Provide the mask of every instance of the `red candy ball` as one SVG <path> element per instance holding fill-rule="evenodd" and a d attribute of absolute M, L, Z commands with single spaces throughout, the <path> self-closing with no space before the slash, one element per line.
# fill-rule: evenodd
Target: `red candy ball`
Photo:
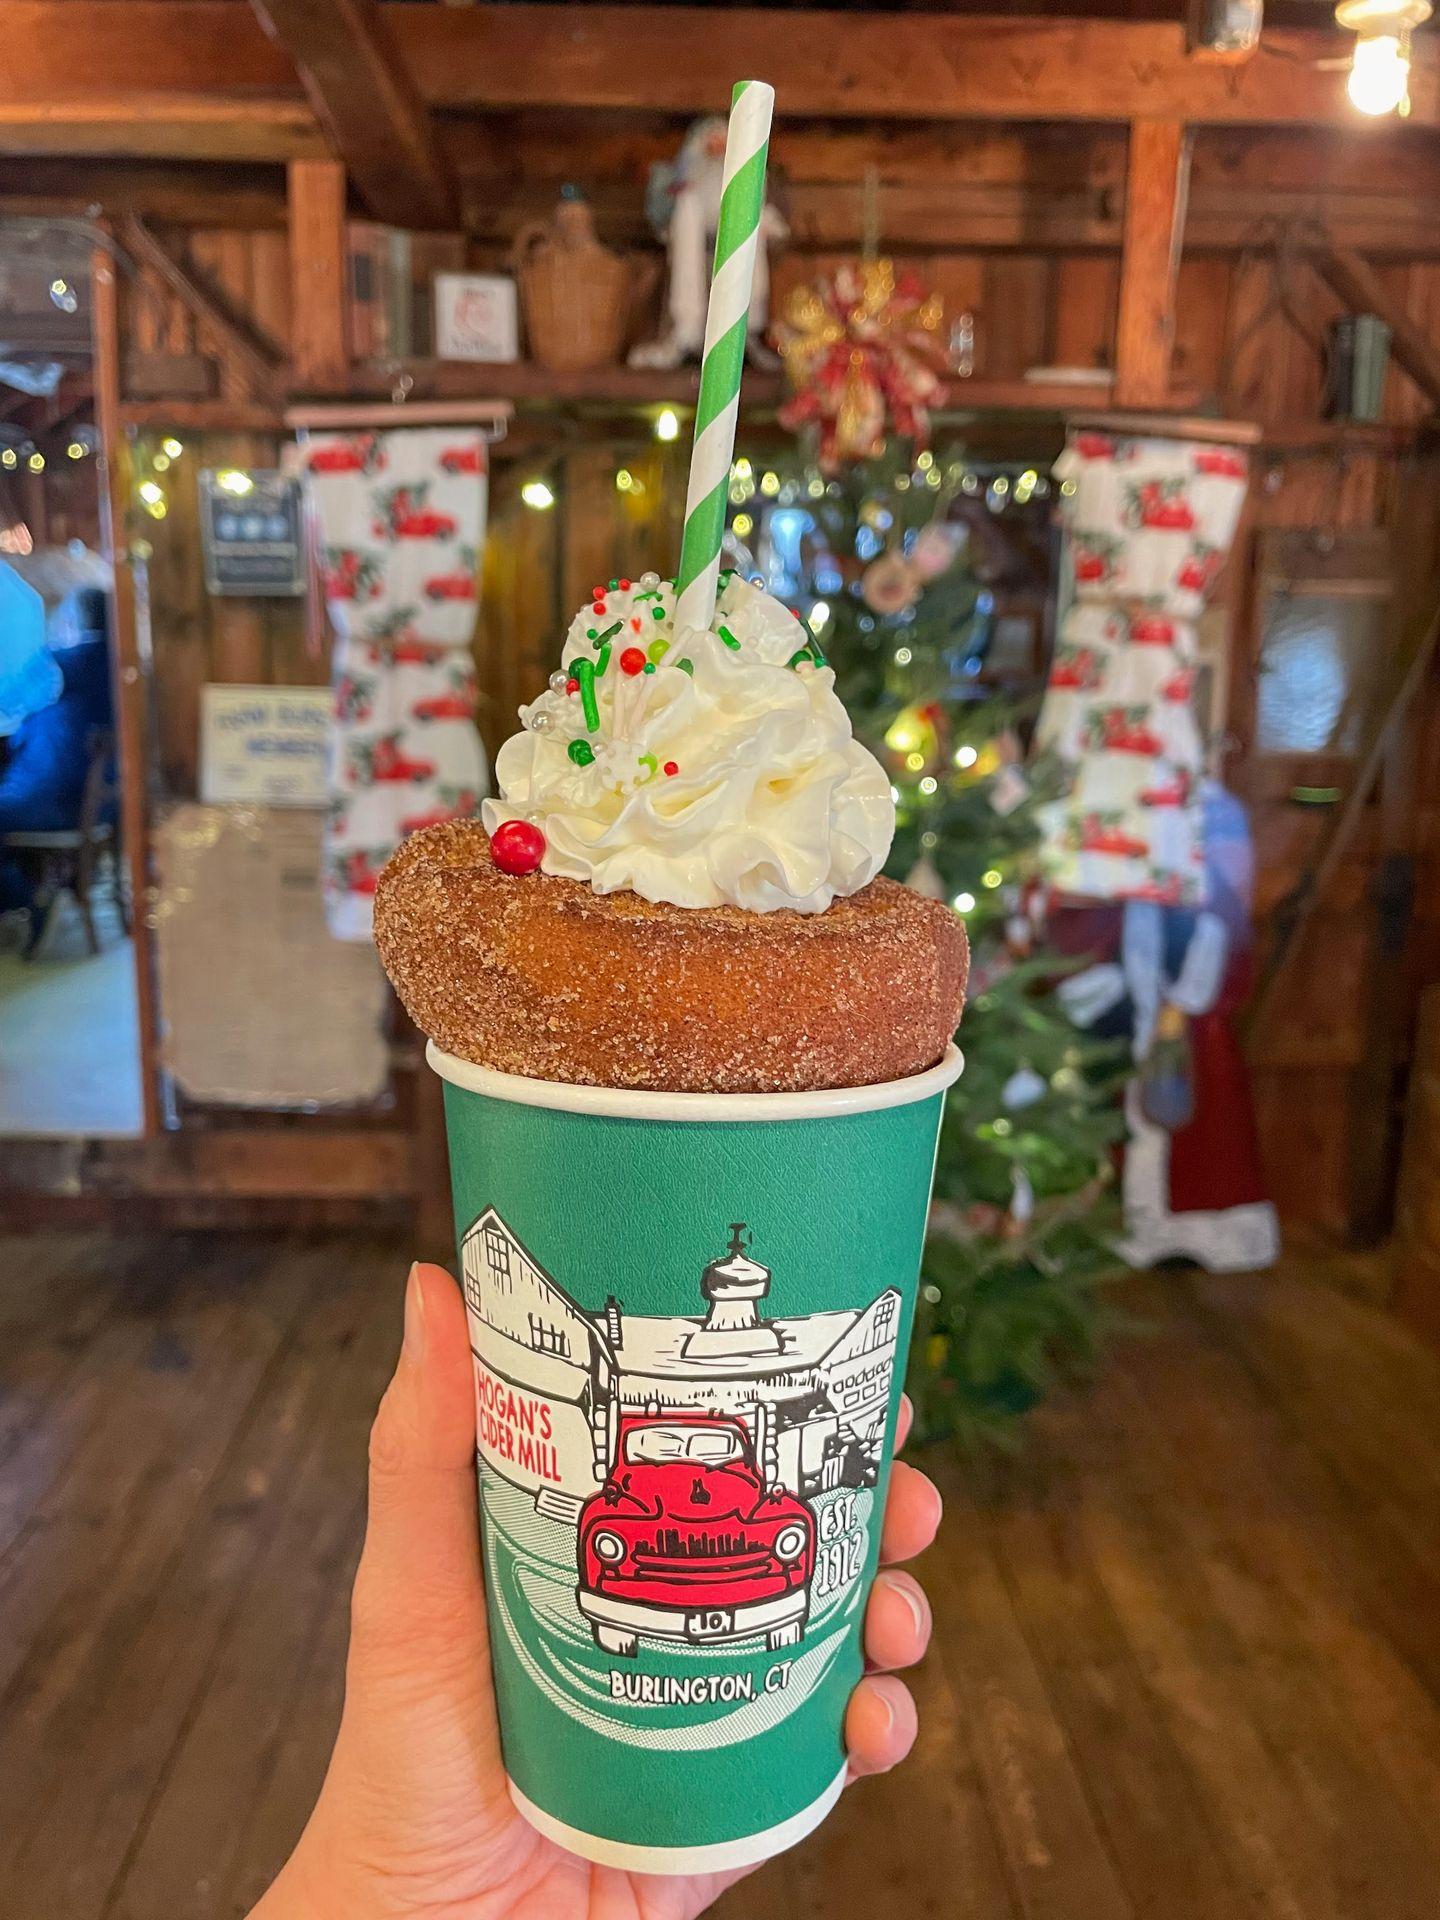
<path fill-rule="evenodd" d="M 491 835 L 490 848 L 495 865 L 507 875 L 520 876 L 534 872 L 540 867 L 546 848 L 545 836 L 538 826 L 520 819 L 513 819 L 498 826 Z"/>
<path fill-rule="evenodd" d="M 580 691 L 580 682 L 573 677 L 566 681 L 566 693 L 572 695 Z"/>
<path fill-rule="evenodd" d="M 672 777 L 678 774 L 679 769 L 677 763 L 672 760 L 664 763 L 663 771 L 666 776 Z"/>
<path fill-rule="evenodd" d="M 639 647 L 628 647 L 620 655 L 620 665 L 623 672 L 631 677 L 643 673 L 646 663 L 646 655 Z"/>

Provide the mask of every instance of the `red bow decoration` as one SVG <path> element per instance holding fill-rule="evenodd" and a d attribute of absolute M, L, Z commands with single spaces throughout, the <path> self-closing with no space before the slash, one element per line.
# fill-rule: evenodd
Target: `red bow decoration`
<path fill-rule="evenodd" d="M 880 259 L 846 266 L 791 295 L 774 332 L 794 394 L 780 411 L 781 424 L 792 430 L 819 423 L 819 464 L 830 469 L 843 461 L 878 457 L 890 431 L 910 438 L 920 447 L 928 441 L 930 409 L 945 400 L 945 350 L 938 336 L 943 312 L 939 296 L 926 294 L 916 275 L 907 270 L 897 274 L 891 261 Z"/>

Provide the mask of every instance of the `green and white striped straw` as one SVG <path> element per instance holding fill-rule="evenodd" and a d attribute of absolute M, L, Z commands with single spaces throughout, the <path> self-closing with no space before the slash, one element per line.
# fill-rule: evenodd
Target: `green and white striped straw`
<path fill-rule="evenodd" d="M 775 90 L 763 81 L 741 81 L 734 89 L 725 150 L 722 195 L 708 308 L 681 555 L 677 575 L 676 629 L 708 627 L 713 620 L 757 244 L 765 197 L 765 175 Z"/>

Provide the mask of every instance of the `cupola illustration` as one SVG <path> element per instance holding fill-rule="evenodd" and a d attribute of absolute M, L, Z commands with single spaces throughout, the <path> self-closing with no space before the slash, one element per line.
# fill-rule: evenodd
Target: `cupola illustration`
<path fill-rule="evenodd" d="M 769 1293 L 771 1271 L 750 1256 L 746 1240 L 747 1228 L 744 1222 L 731 1224 L 729 1246 L 724 1256 L 706 1265 L 699 1285 L 710 1306 L 704 1323 L 687 1336 L 682 1351 L 687 1359 L 777 1355 L 783 1346 L 779 1329 L 757 1317 L 756 1303 Z"/>

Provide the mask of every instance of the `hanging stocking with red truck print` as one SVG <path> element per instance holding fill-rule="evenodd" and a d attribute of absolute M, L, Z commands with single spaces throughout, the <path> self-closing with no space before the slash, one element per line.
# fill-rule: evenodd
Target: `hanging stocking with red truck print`
<path fill-rule="evenodd" d="M 318 525 L 323 587 L 334 638 L 328 810 L 324 840 L 324 888 L 329 929 L 338 939 L 369 939 L 374 887 L 381 867 L 402 837 L 424 826 L 474 814 L 488 786 L 488 771 L 475 723 L 476 686 L 471 644 L 476 614 L 478 560 L 484 536 L 487 499 L 487 448 L 482 434 L 471 428 L 310 434 L 304 451 L 307 494 Z"/>
<path fill-rule="evenodd" d="M 1196 652 L 1195 624 L 1233 540 L 1247 484 L 1246 456 L 1231 447 L 1076 430 L 1056 465 L 1074 594 L 1063 617 L 1036 743 L 1055 752 L 1068 774 L 1068 791 L 1048 815 L 1052 884 L 1066 895 L 1189 906 L 1202 901 L 1205 883 L 1199 790 L 1204 749 L 1192 707 Z"/>

